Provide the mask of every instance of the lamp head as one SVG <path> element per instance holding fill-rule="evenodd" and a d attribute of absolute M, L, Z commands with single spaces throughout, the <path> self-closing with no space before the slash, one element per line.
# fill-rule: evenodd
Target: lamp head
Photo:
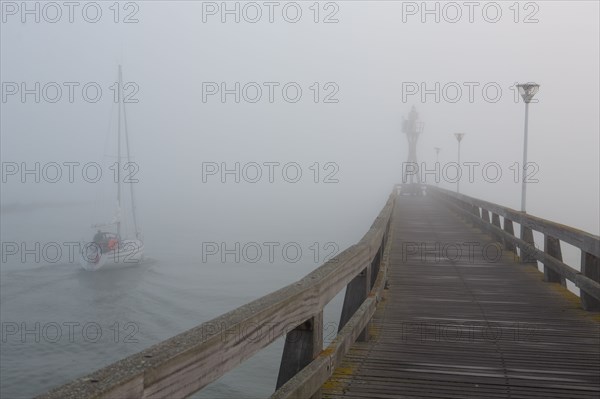
<path fill-rule="evenodd" d="M 535 83 L 531 82 L 529 83 L 521 84 L 517 85 L 519 92 L 523 99 L 525 103 L 530 103 L 533 98 L 537 93 L 539 90 L 539 85 Z"/>

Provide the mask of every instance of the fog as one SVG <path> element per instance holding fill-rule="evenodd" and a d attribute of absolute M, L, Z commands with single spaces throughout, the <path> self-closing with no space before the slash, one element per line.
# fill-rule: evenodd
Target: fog
<path fill-rule="evenodd" d="M 317 225 L 329 229 L 343 218 L 365 223 L 375 214 L 393 184 L 400 181 L 402 162 L 406 160 L 407 145 L 400 122 L 414 104 L 426 125 L 418 146 L 418 161 L 434 163 L 434 146 L 441 147 L 440 163 L 456 161 L 455 131 L 467 133 L 462 145 L 463 162 L 496 162 L 502 166 L 503 180 L 488 184 L 477 169 L 473 185 L 463 180 L 463 192 L 517 208 L 521 184 L 515 184 L 509 166 L 522 160 L 524 103 L 515 103 L 514 82 L 536 81 L 542 86 L 530 113 L 529 160 L 539 165 L 539 183 L 529 185 L 529 212 L 597 232 L 598 206 L 598 44 L 597 3 L 577 2 L 567 8 L 563 2 L 538 2 L 537 23 L 514 23 L 514 12 L 505 7 L 499 23 L 488 23 L 477 8 L 470 24 L 466 8 L 460 22 L 448 23 L 440 6 L 440 23 L 435 23 L 435 15 L 407 15 L 401 3 L 379 2 L 367 5 L 361 2 L 336 3 L 339 9 L 321 10 L 322 15 L 334 12 L 338 23 L 313 23 L 314 13 L 303 2 L 304 14 L 298 23 L 288 23 L 276 11 L 270 24 L 266 13 L 258 23 L 234 22 L 234 14 L 223 24 L 219 15 L 203 15 L 203 2 L 143 2 L 121 14 L 134 12 L 138 23 L 113 23 L 114 12 L 103 6 L 103 19 L 92 25 L 75 12 L 70 24 L 66 13 L 58 23 L 32 23 L 19 23 L 20 14 L 4 16 L 2 35 L 2 81 L 22 83 L 98 82 L 104 94 L 97 103 L 87 103 L 76 89 L 73 104 L 68 101 L 66 87 L 60 101 L 35 103 L 32 94 L 23 102 L 16 93 L 2 103 L 2 159 L 6 162 L 98 162 L 102 157 L 113 106 L 111 86 L 116 80 L 116 64 L 124 65 L 124 81 L 137 83 L 136 104 L 127 104 L 133 154 L 138 165 L 140 208 L 146 222 L 159 212 L 205 225 L 209 217 L 211 230 L 225 225 L 256 226 L 260 219 L 286 215 L 289 227 Z M 271 185 L 264 177 L 257 183 L 222 183 L 217 175 L 202 183 L 202 162 L 246 163 L 251 162 L 300 162 L 306 177 L 299 184 L 285 183 L 279 175 Z M 73 183 L 24 182 L 17 176 L 7 176 L 2 192 L 2 203 L 88 199 L 91 185 L 80 178 Z M 287 103 L 277 89 L 273 103 L 269 103 L 265 86 L 261 101 L 235 103 L 233 94 L 223 104 L 217 95 L 202 103 L 202 82 L 233 83 L 298 82 L 304 94 L 298 103 Z M 434 91 L 435 83 L 455 83 L 464 89 L 458 102 L 450 104 L 455 92 L 426 95 L 408 95 L 401 90 L 407 81 Z M 310 183 L 310 164 L 333 162 L 339 165 L 338 184 Z M 337 84 L 336 103 L 313 103 L 313 82 Z M 481 88 L 491 81 L 504 91 L 497 102 L 484 98 Z M 471 104 L 465 82 L 477 82 Z M 361 236 L 360 224 L 353 224 L 355 237 Z M 553 198 L 562 205 L 559 210 L 546 198 Z M 521 10 L 521 20 L 534 10 Z"/>
<path fill-rule="evenodd" d="M 464 167 L 460 192 L 519 210 L 525 105 L 515 90 L 515 83 L 537 82 L 541 87 L 529 109 L 528 159 L 538 180 L 528 183 L 527 213 L 600 234 L 599 3 L 585 1 L 483 2 L 471 9 L 460 2 L 453 8 L 442 2 L 356 1 L 279 3 L 272 9 L 265 4 L 240 2 L 156 1 L 79 3 L 71 12 L 67 6 L 2 1 L 1 76 L 2 242 L 42 243 L 92 240 L 92 225 L 112 218 L 116 186 L 110 166 L 116 162 L 117 106 L 114 100 L 118 65 L 122 65 L 129 140 L 136 181 L 124 184 L 124 213 L 128 212 L 129 185 L 134 184 L 138 217 L 147 255 L 165 278 L 155 283 L 169 327 L 157 332 L 148 323 L 142 343 L 126 351 L 134 352 L 291 282 L 318 266 L 333 244 L 337 252 L 358 241 L 376 217 L 395 184 L 401 182 L 409 147 L 401 124 L 414 105 L 425 127 L 417 145 L 417 158 L 423 169 L 433 169 L 438 146 L 440 169 L 458 159 L 455 132 L 467 133 L 461 143 L 461 163 L 475 162 L 471 182 Z M 299 263 L 261 259 L 257 265 L 213 257 L 203 261 L 202 244 L 207 243 L 299 243 L 305 252 Z M 53 274 L 44 261 L 32 262 L 3 255 L 3 320 L 35 320 L 45 296 L 28 304 L 18 285 L 26 284 L 6 273 L 42 267 L 46 276 Z M 10 394 L 42 392 L 53 384 L 35 383 L 32 391 L 24 391 L 3 377 L 3 389 Z M 202 281 L 203 314 L 194 314 L 194 283 Z M 97 182 L 81 170 L 88 163 L 98 164 L 103 176 Z M 439 186 L 455 191 L 456 184 L 441 172 Z M 124 355 L 116 350 L 96 361 L 107 363 Z M 5 349 L 4 370 L 19 363 Z M 5 305 L 18 290 L 21 308 Z M 49 317 L 66 318 L 52 308 L 44 310 Z M 489 163 L 496 165 L 490 175 L 481 171 Z M 238 15 L 223 13 L 222 7 L 240 11 Z M 60 381 L 80 376 L 75 369 Z M 434 175 L 427 175 L 426 184 L 436 184 Z M 314 262 L 313 242 L 321 249 Z M 62 175 L 56 179 L 54 165 L 59 164 Z M 136 310 L 124 316 L 137 321 Z M 103 92 L 94 100 L 96 86 Z M 170 287 L 162 292 L 161 281 Z"/>

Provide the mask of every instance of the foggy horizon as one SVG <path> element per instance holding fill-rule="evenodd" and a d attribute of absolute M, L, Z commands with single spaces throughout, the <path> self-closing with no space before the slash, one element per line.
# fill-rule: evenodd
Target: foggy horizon
<path fill-rule="evenodd" d="M 140 343 L 111 347 L 99 355 L 84 343 L 63 346 L 72 355 L 60 355 L 45 347 L 48 358 L 39 361 L 35 345 L 29 345 L 25 361 L 18 356 L 21 346 L 3 342 L 2 389 L 9 397 L 30 397 L 104 366 L 298 280 L 364 237 L 408 166 L 409 145 L 402 125 L 414 106 L 423 125 L 415 151 L 422 183 L 456 192 L 453 168 L 459 157 L 455 133 L 466 133 L 460 144 L 460 193 L 520 211 L 525 105 L 515 85 L 534 82 L 540 87 L 529 107 L 527 156 L 533 173 L 527 187 L 527 214 L 600 235 L 600 3 L 587 1 L 473 2 L 473 7 L 457 2 L 348 1 L 248 2 L 157 1 L 52 3 L 1 1 L 0 72 L 2 85 L 0 115 L 2 282 L 2 322 L 44 320 L 93 320 L 139 322 Z M 86 274 L 73 259 L 65 260 L 67 243 L 91 242 L 99 223 L 108 223 L 116 217 L 122 237 L 140 234 L 150 266 L 115 277 L 102 270 Z M 266 255 L 265 243 L 277 242 L 274 260 L 261 257 L 257 263 L 205 252 L 214 243 L 230 248 L 258 243 Z M 275 388 L 264 376 L 237 386 L 227 381 L 205 395 L 257 395 Z M 56 242 L 65 251 L 57 263 L 20 254 L 24 248 Z M 72 364 L 62 373 L 47 371 L 54 360 L 64 366 L 83 353 L 91 357 L 78 368 Z M 574 246 L 564 245 L 565 262 L 580 262 Z M 289 261 L 286 243 L 302 250 L 299 260 Z M 272 363 L 281 353 L 274 349 L 255 364 Z M 537 247 L 543 247 L 542 234 L 535 233 Z M 138 232 L 131 217 L 134 200 Z M 122 66 L 122 87 L 118 85 L 118 66 Z M 115 211 L 119 185 L 120 212 Z M 32 368 L 30 377 L 18 371 Z"/>

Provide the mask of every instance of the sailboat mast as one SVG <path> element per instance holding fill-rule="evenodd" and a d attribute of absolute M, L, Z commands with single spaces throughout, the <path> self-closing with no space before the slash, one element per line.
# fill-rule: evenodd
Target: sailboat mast
<path fill-rule="evenodd" d="M 131 201 L 132 215 L 134 227 L 135 237 L 139 239 L 140 233 L 138 227 L 136 213 L 135 199 L 134 192 L 134 184 L 131 182 L 129 182 Z M 124 129 L 125 131 L 125 137 L 126 153 L 128 165 L 131 165 L 130 148 L 128 132 L 128 125 L 125 105 L 123 102 Z"/>
<path fill-rule="evenodd" d="M 118 86 L 117 90 L 118 96 L 118 123 L 117 154 L 117 171 L 116 175 L 117 179 L 117 217 L 118 215 L 117 224 L 117 234 L 120 238 L 121 230 L 121 181 L 120 177 L 121 161 L 121 113 L 122 97 L 121 93 L 122 87 L 122 68 L 120 64 L 118 67 Z"/>

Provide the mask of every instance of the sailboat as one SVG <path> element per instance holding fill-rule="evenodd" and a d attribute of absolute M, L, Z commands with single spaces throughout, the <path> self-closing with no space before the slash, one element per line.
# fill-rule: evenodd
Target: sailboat
<path fill-rule="evenodd" d="M 126 238 L 122 236 L 122 217 L 123 193 L 122 180 L 118 172 L 117 177 L 117 198 L 115 215 L 109 223 L 95 224 L 91 227 L 97 229 L 92 242 L 83 245 L 81 252 L 81 265 L 85 270 L 94 271 L 104 267 L 128 267 L 141 263 L 144 258 L 144 248 L 137 222 L 134 191 L 134 184 L 129 183 L 130 191 L 131 211 L 134 230 L 133 237 Z M 122 86 L 122 68 L 119 64 L 118 71 L 119 98 L 118 105 L 117 142 L 117 170 L 121 170 L 122 154 L 121 143 L 122 139 L 121 114 L 123 112 L 124 131 L 127 162 L 131 162 L 130 157 L 130 150 L 125 107 L 121 90 Z"/>

